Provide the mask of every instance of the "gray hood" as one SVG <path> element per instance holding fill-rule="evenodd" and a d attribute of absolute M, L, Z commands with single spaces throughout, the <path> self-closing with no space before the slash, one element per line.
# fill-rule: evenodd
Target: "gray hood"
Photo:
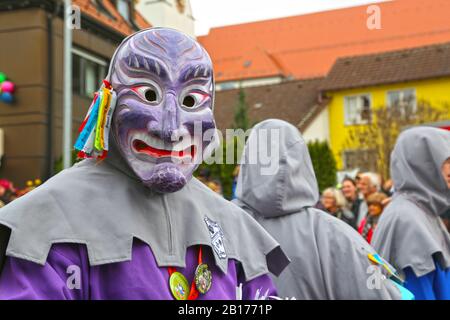
<path fill-rule="evenodd" d="M 373 236 L 372 243 L 375 249 L 397 268 L 402 270 L 410 266 L 417 276 L 422 276 L 435 270 L 435 263 L 439 263 L 442 268 L 446 269 L 450 267 L 450 236 L 438 215 L 443 214 L 450 206 L 450 193 L 441 172 L 442 163 L 450 156 L 450 132 L 440 129 L 425 127 L 420 127 L 407 130 L 400 135 L 391 156 L 391 173 L 396 191 L 392 201 L 383 212 Z"/>
<path fill-rule="evenodd" d="M 443 214 L 450 206 L 450 192 L 440 170 L 446 158 L 450 158 L 450 132 L 442 129 L 427 127 L 421 127 L 407 130 L 400 135 L 391 156 L 391 173 L 395 188 L 398 192 L 410 194 L 418 204 L 434 214 L 439 215 Z"/>
<path fill-rule="evenodd" d="M 276 217 L 298 212 L 303 208 L 313 206 L 318 202 L 319 193 L 315 175 L 307 146 L 297 128 L 290 124 L 280 120 L 270 119 L 260 123 L 253 128 L 245 147 L 236 192 L 236 197 L 263 217 Z M 266 163 L 270 160 L 270 165 Z"/>
<path fill-rule="evenodd" d="M 272 145 L 280 148 L 279 159 L 276 163 L 280 166 L 274 175 L 264 175 L 261 164 L 242 164 L 237 185 L 237 198 L 233 201 L 250 214 L 280 243 L 283 250 L 289 257 L 291 262 L 278 278 L 273 278 L 277 288 L 279 296 L 300 299 L 395 299 L 400 298 L 400 293 L 391 280 L 384 279 L 379 288 L 373 290 L 368 288 L 367 283 L 369 275 L 366 270 L 372 265 L 367 255 L 375 253 L 368 243 L 349 225 L 325 212 L 311 207 L 318 201 L 318 189 L 308 150 L 298 130 L 293 126 L 281 120 L 267 120 L 255 126 L 247 142 L 245 153 L 245 159 L 247 163 L 251 152 L 263 154 L 268 149 L 267 144 L 260 144 L 261 150 L 250 150 L 258 146 L 257 135 L 264 129 L 279 129 L 281 139 Z"/>

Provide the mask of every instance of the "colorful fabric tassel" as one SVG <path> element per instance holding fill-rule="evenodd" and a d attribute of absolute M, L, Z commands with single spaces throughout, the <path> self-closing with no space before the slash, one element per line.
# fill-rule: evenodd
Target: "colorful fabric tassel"
<path fill-rule="evenodd" d="M 108 110 L 110 102 L 111 102 L 111 94 L 109 90 L 106 87 L 101 90 L 103 90 L 102 95 L 102 99 L 100 105 L 99 112 L 97 120 L 96 132 L 95 139 L 95 143 L 94 143 L 96 150 L 101 151 L 104 149 L 104 128 L 106 121 L 106 114 Z"/>
<path fill-rule="evenodd" d="M 97 92 L 85 118 L 80 126 L 79 131 L 80 133 L 74 146 L 78 153 L 78 158 L 95 158 L 102 159 L 106 157 L 109 146 L 109 134 L 111 126 L 112 117 L 115 109 L 116 101 L 116 95 L 109 82 L 104 81 L 104 86 Z"/>

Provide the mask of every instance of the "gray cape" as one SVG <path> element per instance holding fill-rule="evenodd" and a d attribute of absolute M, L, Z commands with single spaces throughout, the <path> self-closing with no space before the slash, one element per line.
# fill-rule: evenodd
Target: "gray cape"
<path fill-rule="evenodd" d="M 250 135 L 245 149 L 237 185 L 237 198 L 235 202 L 252 215 L 278 241 L 291 260 L 291 264 L 274 281 L 280 296 L 287 296 L 299 299 L 399 299 L 401 295 L 395 284 L 391 280 L 382 279 L 380 289 L 369 289 L 367 283 L 370 276 L 367 269 L 372 265 L 368 258 L 368 253 L 375 253 L 371 246 L 351 227 L 342 221 L 324 212 L 313 207 L 318 201 L 319 193 L 316 179 L 307 147 L 297 128 L 281 120 L 266 120 L 255 126 Z M 261 175 L 261 163 L 249 164 L 249 145 L 256 143 L 257 132 L 263 129 L 280 129 L 279 155 L 279 171 L 274 175 Z M 266 146 L 262 143 L 257 151 L 264 154 Z"/>
<path fill-rule="evenodd" d="M 439 216 L 450 208 L 450 192 L 441 173 L 441 168 L 444 161 L 450 157 L 450 132 L 435 128 L 420 127 L 407 130 L 400 135 L 391 156 L 391 174 L 396 192 L 392 201 L 383 212 L 373 236 L 372 244 L 383 256 L 397 268 L 401 270 L 410 266 L 418 278 L 435 270 L 434 257 L 443 269 L 450 268 L 450 237 Z"/>
<path fill-rule="evenodd" d="M 241 263 L 247 281 L 271 272 L 277 275 L 284 269 L 288 262 L 278 243 L 255 221 L 237 206 L 219 196 L 194 178 L 180 191 L 168 194 L 155 193 L 143 186 L 122 159 L 113 144 L 107 159 L 99 164 L 94 160 L 85 160 L 58 174 L 36 189 L 4 207 L 0 211 L 0 225 L 7 226 L 12 232 L 7 246 L 7 229 L 3 228 L 1 234 L 3 238 L 0 242 L 0 262 L 4 257 L 6 248 L 6 255 L 23 259 L 43 265 L 53 243 L 78 243 L 87 245 L 89 262 L 92 266 L 131 260 L 132 244 L 134 236 L 150 246 L 157 262 L 160 267 L 185 267 L 186 248 L 195 245 L 202 245 L 211 247 L 217 266 L 226 274 L 228 258 L 235 259 Z"/>

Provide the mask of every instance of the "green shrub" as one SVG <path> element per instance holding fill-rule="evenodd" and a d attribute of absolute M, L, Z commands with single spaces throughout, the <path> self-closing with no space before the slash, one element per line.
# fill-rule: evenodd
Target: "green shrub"
<path fill-rule="evenodd" d="M 334 187 L 337 182 L 337 167 L 335 158 L 331 149 L 326 141 L 321 142 L 317 140 L 316 141 L 308 143 L 308 147 L 316 177 L 317 179 L 320 192 L 329 187 Z"/>

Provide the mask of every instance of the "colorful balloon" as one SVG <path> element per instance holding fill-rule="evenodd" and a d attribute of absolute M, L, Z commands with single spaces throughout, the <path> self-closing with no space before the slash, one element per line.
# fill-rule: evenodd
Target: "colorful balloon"
<path fill-rule="evenodd" d="M 7 77 L 6 76 L 4 73 L 0 72 L 0 83 L 5 81 Z"/>
<path fill-rule="evenodd" d="M 13 101 L 13 97 L 11 93 L 7 92 L 2 92 L 0 96 L 0 100 L 6 103 L 12 103 Z"/>
<path fill-rule="evenodd" d="M 12 93 L 14 92 L 14 87 L 15 89 L 14 83 L 13 83 L 10 81 L 5 81 L 1 83 L 1 88 L 3 92 Z"/>

